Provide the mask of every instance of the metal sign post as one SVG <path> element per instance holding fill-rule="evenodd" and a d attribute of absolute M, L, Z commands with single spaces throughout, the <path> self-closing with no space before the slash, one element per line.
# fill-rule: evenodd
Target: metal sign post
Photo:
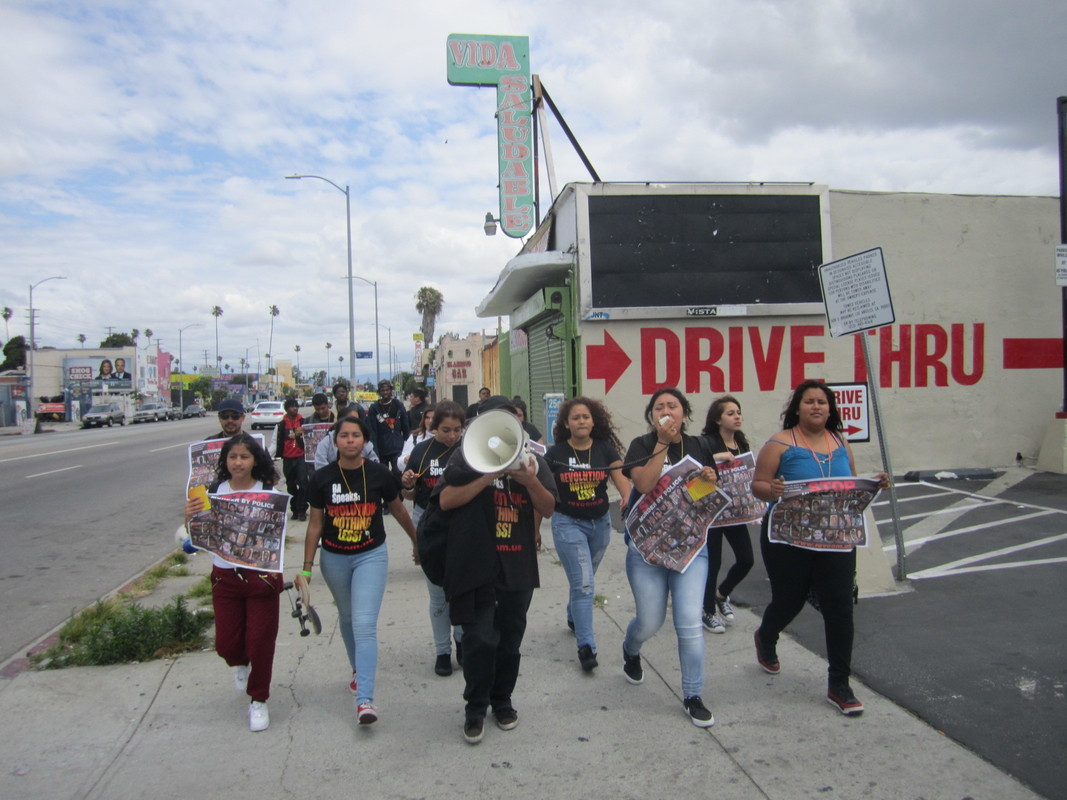
<path fill-rule="evenodd" d="M 852 335 L 860 335 L 865 367 L 868 376 L 874 376 L 866 331 L 893 324 L 895 319 L 881 247 L 819 266 L 819 277 L 831 338 Z M 877 376 L 869 380 L 870 397 L 884 471 L 890 476 L 889 493 L 897 556 L 898 580 L 907 580 L 906 555 L 888 444 L 880 411 Z"/>

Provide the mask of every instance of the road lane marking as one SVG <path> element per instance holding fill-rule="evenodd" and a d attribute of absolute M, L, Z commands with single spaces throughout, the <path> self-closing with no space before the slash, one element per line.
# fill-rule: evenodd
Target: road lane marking
<path fill-rule="evenodd" d="M 116 442 L 108 442 L 103 443 L 66 449 L 61 451 L 52 451 L 44 453 L 16 457 L 4 459 L 0 459 L 0 463 L 5 463 L 29 459 L 42 457 L 50 455 L 60 455 L 77 451 L 109 446 L 116 444 Z"/>
<path fill-rule="evenodd" d="M 148 452 L 154 453 L 176 448 L 180 447 L 187 448 L 192 444 L 203 440 L 197 440 L 190 442 L 185 442 L 153 449 Z"/>
<path fill-rule="evenodd" d="M 74 469 L 80 468 L 84 465 L 76 465 L 68 467 L 25 476 L 26 479 L 40 477 L 54 474 Z"/>

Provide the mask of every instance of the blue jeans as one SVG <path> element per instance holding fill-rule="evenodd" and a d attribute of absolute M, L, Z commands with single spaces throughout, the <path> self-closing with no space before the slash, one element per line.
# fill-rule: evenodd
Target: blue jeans
<path fill-rule="evenodd" d="M 596 650 L 593 628 L 594 576 L 611 539 L 611 523 L 609 513 L 597 519 L 580 519 L 556 512 L 551 519 L 554 546 L 569 582 L 569 597 L 567 609 L 568 621 L 573 621 L 578 648 L 586 644 Z"/>
<path fill-rule="evenodd" d="M 355 672 L 358 686 L 357 703 L 373 703 L 378 653 L 377 622 L 385 590 L 388 568 L 388 551 L 384 544 L 367 552 L 350 555 L 341 555 L 321 550 L 320 567 L 323 577 L 332 594 L 338 610 L 339 626 L 350 664 Z"/>
<path fill-rule="evenodd" d="M 704 659 L 704 639 L 701 620 L 702 605 L 707 572 L 707 550 L 703 547 L 683 574 L 666 568 L 647 564 L 631 542 L 626 557 L 626 571 L 636 605 L 636 615 L 628 625 L 623 645 L 624 654 L 639 655 L 641 646 L 657 632 L 665 620 L 668 594 L 671 598 L 674 626 L 676 631 L 684 697 L 700 695 L 702 691 Z"/>
<path fill-rule="evenodd" d="M 451 642 L 450 635 L 454 637 L 457 643 L 462 642 L 463 634 L 461 625 L 450 626 L 449 604 L 445 597 L 444 588 L 435 584 L 426 579 L 426 584 L 429 596 L 429 614 L 436 655 L 449 655 L 451 651 Z M 424 508 L 414 505 L 411 515 L 413 523 L 417 527 L 420 520 L 425 512 Z"/>

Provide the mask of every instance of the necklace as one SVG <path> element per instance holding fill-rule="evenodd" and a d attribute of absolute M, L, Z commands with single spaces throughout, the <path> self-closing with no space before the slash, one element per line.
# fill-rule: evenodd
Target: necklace
<path fill-rule="evenodd" d="M 828 452 L 825 455 L 825 460 L 820 459 L 820 454 L 818 454 L 811 445 L 805 432 L 801 429 L 801 435 L 807 448 L 818 466 L 821 477 L 825 477 L 832 472 L 833 442 L 828 431 L 823 430 Z"/>
<path fill-rule="evenodd" d="M 571 440 L 568 440 L 568 445 L 570 448 L 578 465 L 589 464 L 591 457 L 592 442 L 590 441 L 588 448 L 585 448 L 586 455 L 584 460 L 579 456 Z"/>
<path fill-rule="evenodd" d="M 357 468 L 362 472 L 363 482 L 363 493 L 359 498 L 364 502 L 368 502 L 365 464 Z M 345 475 L 345 470 L 338 463 L 339 471 L 349 496 L 353 495 L 352 491 Z"/>
<path fill-rule="evenodd" d="M 428 455 L 434 444 L 430 444 L 423 453 L 420 461 L 419 468 L 416 474 L 416 479 L 421 478 L 424 473 L 425 475 L 425 470 L 423 466 Z M 455 445 L 453 445 L 448 447 L 443 451 L 434 458 L 439 459 L 450 452 Z"/>

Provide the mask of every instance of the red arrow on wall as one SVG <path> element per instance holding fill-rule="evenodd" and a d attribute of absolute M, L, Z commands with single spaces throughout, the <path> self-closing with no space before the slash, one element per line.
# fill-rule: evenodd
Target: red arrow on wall
<path fill-rule="evenodd" d="M 603 345 L 588 345 L 586 349 L 586 379 L 603 379 L 605 383 L 605 394 L 609 393 L 614 385 L 623 374 L 632 362 L 630 358 L 606 330 Z"/>

